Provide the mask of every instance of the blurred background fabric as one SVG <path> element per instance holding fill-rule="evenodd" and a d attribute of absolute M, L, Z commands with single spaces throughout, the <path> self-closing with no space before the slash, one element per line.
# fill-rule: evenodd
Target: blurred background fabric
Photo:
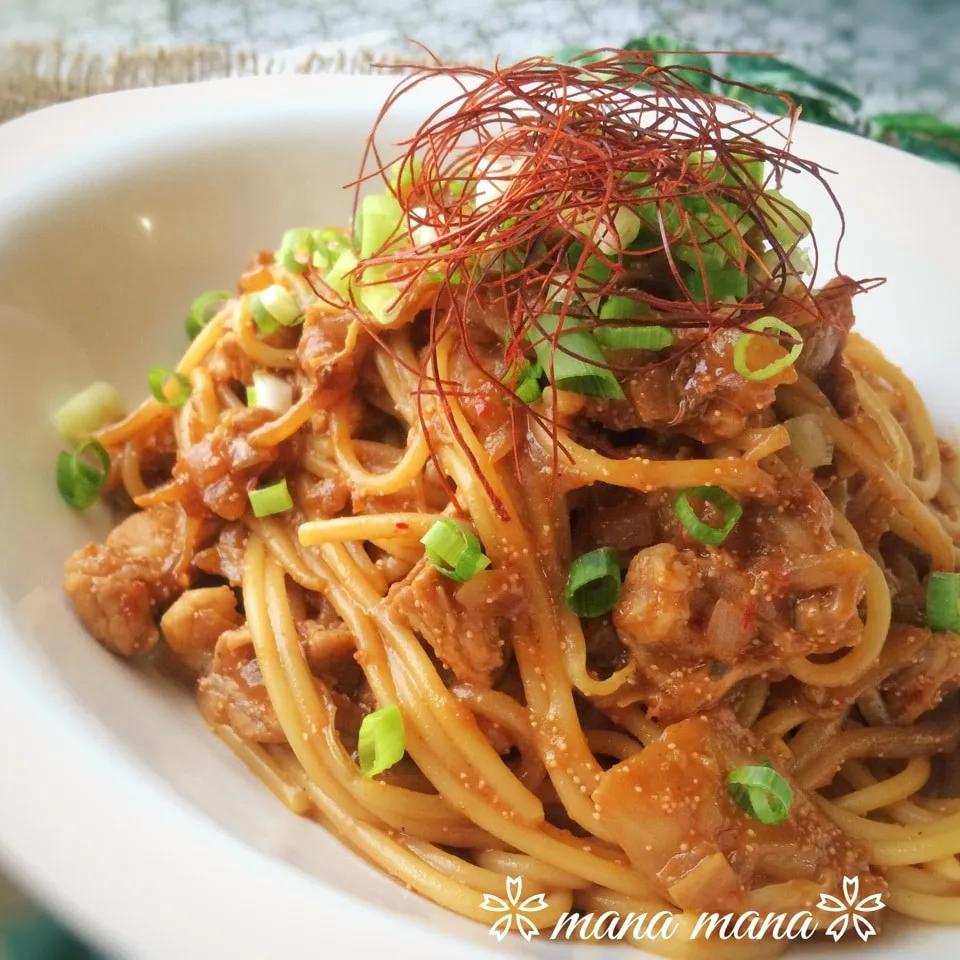
<path fill-rule="evenodd" d="M 660 32 L 702 49 L 735 49 L 777 52 L 814 73 L 828 77 L 862 94 L 868 113 L 906 109 L 928 111 L 949 119 L 960 118 L 960 0 L 723 0 L 371 0 L 1 0 L 0 5 L 0 44 L 57 42 L 109 58 L 114 51 L 150 47 L 212 47 L 254 51 L 261 56 L 281 54 L 281 62 L 295 63 L 309 52 L 350 54 L 367 50 L 391 56 L 423 56 L 407 39 L 415 38 L 447 60 L 491 60 L 499 54 L 508 60 L 569 46 L 618 45 L 632 36 Z"/>

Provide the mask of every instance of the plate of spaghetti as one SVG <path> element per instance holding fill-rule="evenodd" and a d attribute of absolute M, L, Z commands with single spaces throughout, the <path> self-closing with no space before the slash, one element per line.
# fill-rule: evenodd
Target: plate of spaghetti
<path fill-rule="evenodd" d="M 703 71 L 659 65 L 644 52 L 601 51 L 574 65 L 538 58 L 499 68 L 417 66 L 401 77 L 360 81 L 355 104 L 310 85 L 224 87 L 158 126 L 106 136 L 72 180 L 53 164 L 24 196 L 4 195 L 20 248 L 2 269 L 12 293 L 3 310 L 16 365 L 43 339 L 50 369 L 21 390 L 31 414 L 3 475 L 22 492 L 4 514 L 13 548 L 43 516 L 26 561 L 3 563 L 14 670 L 45 675 L 103 758 L 119 756 L 113 807 L 143 799 L 154 836 L 108 852 L 134 891 L 160 865 L 174 817 L 205 855 L 184 849 L 182 896 L 200 898 L 213 918 L 234 904 L 274 903 L 230 949 L 254 957 L 259 934 L 301 950 L 310 909 L 341 947 L 367 923 L 379 949 L 525 953 L 536 937 L 617 951 L 629 943 L 665 956 L 761 956 L 862 942 L 890 957 L 907 936 L 948 951 L 960 916 L 960 459 L 950 439 L 956 388 L 944 379 L 949 271 L 920 209 L 960 202 L 956 178 L 879 146 L 752 111 L 712 93 Z M 98 929 L 144 951 L 143 917 L 116 924 L 92 917 L 8 830 L 18 860 L 33 857 L 36 882 Z M 65 267 L 42 259 L 50 239 L 78 241 L 94 209 L 106 210 L 104 236 Z M 71 859 L 104 818 L 83 801 L 57 828 Z M 157 774 L 190 802 L 188 811 L 160 798 Z M 78 742 L 74 788 L 94 776 Z M 210 918 L 193 930 L 207 946 L 216 943 Z M 52 692 L 22 709 L 42 714 Z M 167 925 L 166 946 L 187 941 Z"/>

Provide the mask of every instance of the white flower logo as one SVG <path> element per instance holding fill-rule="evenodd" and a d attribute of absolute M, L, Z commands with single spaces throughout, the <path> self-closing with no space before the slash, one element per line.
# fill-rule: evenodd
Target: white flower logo
<path fill-rule="evenodd" d="M 502 942 L 512 927 L 514 920 L 518 931 L 528 943 L 539 933 L 538 928 L 525 914 L 534 913 L 545 909 L 549 906 L 541 892 L 522 900 L 522 877 L 507 877 L 506 882 L 506 900 L 488 893 L 484 894 L 480 909 L 505 914 L 494 922 L 489 932 Z"/>
<path fill-rule="evenodd" d="M 859 877 L 843 877 L 844 900 L 827 893 L 821 893 L 817 907 L 825 912 L 839 914 L 829 925 L 824 932 L 838 942 L 848 929 L 851 919 L 855 930 L 864 942 L 877 933 L 872 923 L 861 914 L 882 910 L 885 905 L 879 892 L 859 900 Z"/>

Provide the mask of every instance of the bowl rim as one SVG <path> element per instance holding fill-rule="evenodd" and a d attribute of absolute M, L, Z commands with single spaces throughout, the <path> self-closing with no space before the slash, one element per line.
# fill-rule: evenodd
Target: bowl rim
<path fill-rule="evenodd" d="M 451 954 L 467 958 L 491 958 L 510 948 L 490 949 L 398 914 L 374 909 L 318 878 L 252 848 L 180 797 L 169 784 L 134 757 L 117 750 L 111 738 L 47 677 L 23 649 L 16 648 L 0 674 L 0 731 L 16 731 L 16 736 L 0 733 L 6 783 L 18 788 L 0 790 L 0 854 L 14 876 L 89 938 L 122 955 L 165 958 L 182 954 L 184 943 L 215 944 L 223 955 L 259 957 L 303 948 L 303 930 L 321 930 L 324 945 L 365 955 L 386 950 L 403 958 Z M 181 134 L 214 116 L 261 121 L 307 110 L 325 90 L 342 94 L 345 85 L 383 98 L 397 81 L 397 76 L 323 75 L 242 78 L 123 91 L 49 107 L 0 126 L 0 211 L 19 210 L 63 190 L 97 158 L 120 164 L 173 130 Z M 931 197 L 941 187 L 960 201 L 960 180 L 953 171 L 853 135 L 801 123 L 805 140 L 825 157 L 854 150 L 895 177 L 924 180 Z M 0 600 L 0 635 L 20 633 Z M 99 836 L 113 833 L 126 841 L 111 844 L 107 863 L 97 845 Z M 157 877 L 163 878 L 163 911 L 144 911 L 143 905 L 158 897 Z M 63 797 L 72 804 L 69 830 L 62 822 Z M 187 870 L 179 860 L 183 849 L 191 850 Z M 177 916 L 176 929 L 164 921 Z M 90 863 L 101 866 L 92 878 Z"/>
<path fill-rule="evenodd" d="M 365 956 L 386 948 L 401 958 L 455 954 L 479 960 L 497 955 L 453 934 L 392 911 L 378 910 L 320 878 L 254 849 L 194 807 L 143 762 L 117 749 L 112 737 L 42 671 L 40 662 L 16 645 L 0 673 L 0 725 L 5 781 L 18 789 L 0 789 L 0 858 L 11 876 L 88 939 L 115 955 L 165 959 L 183 954 L 184 943 L 216 945 L 219 955 L 258 958 L 303 950 L 303 930 L 317 930 L 325 946 Z M 0 211 L 21 214 L 34 203 L 69 194 L 102 161 L 114 167 L 162 144 L 166 133 L 201 130 L 208 121 L 274 120 L 309 109 L 325 86 L 350 82 L 384 96 L 396 78 L 369 76 L 286 76 L 220 80 L 117 92 L 48 107 L 0 126 Z M 20 630 L 0 599 L 0 635 L 19 636 Z M 124 839 L 110 844 L 106 858 L 96 838 L 109 835 Z M 142 909 L 162 895 L 162 912 Z M 68 825 L 63 820 L 64 797 L 72 806 Z"/>

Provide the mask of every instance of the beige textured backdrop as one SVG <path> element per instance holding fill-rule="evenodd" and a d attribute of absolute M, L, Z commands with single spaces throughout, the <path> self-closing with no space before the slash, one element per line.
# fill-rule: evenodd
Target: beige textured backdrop
<path fill-rule="evenodd" d="M 53 103 L 110 91 L 225 77 L 277 73 L 371 72 L 373 62 L 386 63 L 398 58 L 394 55 L 363 50 L 310 53 L 281 57 L 248 51 L 232 52 L 220 47 L 189 47 L 166 50 L 121 51 L 109 56 L 68 51 L 61 43 L 21 44 L 0 49 L 0 122 Z"/>

